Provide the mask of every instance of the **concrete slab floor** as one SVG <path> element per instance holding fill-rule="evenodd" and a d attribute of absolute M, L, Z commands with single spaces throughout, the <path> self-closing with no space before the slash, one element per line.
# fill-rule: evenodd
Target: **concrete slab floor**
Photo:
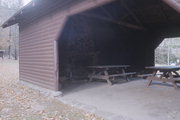
<path fill-rule="evenodd" d="M 160 84 L 156 83 L 147 88 L 148 81 L 144 80 L 137 80 L 131 82 L 114 84 L 113 86 L 109 86 L 109 85 L 103 82 L 99 82 L 83 83 L 82 84 L 76 83 L 68 85 L 64 90 L 64 96 L 59 98 L 63 102 L 71 105 L 97 114 L 98 115 L 103 117 L 108 120 L 180 120 L 180 89 L 174 89 L 173 86 L 165 84 Z"/>

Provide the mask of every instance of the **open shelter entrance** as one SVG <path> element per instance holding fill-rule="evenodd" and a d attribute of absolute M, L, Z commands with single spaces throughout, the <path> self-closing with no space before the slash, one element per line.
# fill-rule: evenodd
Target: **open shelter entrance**
<path fill-rule="evenodd" d="M 88 71 L 86 66 L 99 65 L 131 65 L 131 70 L 140 72 L 143 71 L 145 66 L 154 66 L 154 50 L 161 42 L 165 37 L 174 36 L 180 35 L 178 32 L 177 24 L 178 26 L 180 17 L 176 11 L 169 7 L 164 3 L 160 1 L 156 1 L 152 0 L 146 1 L 141 0 L 139 1 L 133 1 L 129 0 L 125 1 L 120 1 L 116 0 L 107 4 L 68 17 L 58 42 L 59 54 L 59 68 L 60 80 L 67 79 L 71 80 L 80 79 L 87 79 Z"/>
<path fill-rule="evenodd" d="M 20 80 L 55 91 L 61 90 L 66 95 L 62 98 L 66 103 L 70 102 L 82 108 L 86 108 L 94 112 L 100 113 L 111 119 L 153 120 L 166 120 L 168 119 L 179 120 L 180 116 L 179 97 L 179 91 L 174 89 L 177 85 L 180 80 L 180 76 L 176 71 L 180 70 L 179 66 L 158 67 L 154 66 L 154 51 L 165 38 L 180 37 L 180 22 L 179 5 L 177 0 L 34 0 L 23 8 L 3 24 L 4 28 L 18 23 L 20 30 Z M 137 72 L 141 72 L 147 66 L 153 66 L 148 69 L 154 70 L 153 75 L 148 76 L 146 80 L 142 79 L 138 79 L 138 81 L 128 82 L 121 84 L 117 84 L 110 86 L 101 82 L 80 82 L 87 79 L 88 71 L 87 67 L 95 65 L 129 65 L 131 70 Z M 157 71 L 162 71 L 164 74 L 158 75 Z M 151 86 L 147 89 L 148 79 Z M 163 84 L 167 82 L 171 82 L 170 84 Z M 166 86 L 172 86 L 173 82 L 174 88 Z M 161 82 L 159 87 L 157 82 Z M 176 73 L 175 77 L 172 72 Z M 67 84 L 68 89 L 65 88 Z M 67 94 L 69 92 L 72 94 Z M 95 110 L 100 110 L 100 112 Z"/>

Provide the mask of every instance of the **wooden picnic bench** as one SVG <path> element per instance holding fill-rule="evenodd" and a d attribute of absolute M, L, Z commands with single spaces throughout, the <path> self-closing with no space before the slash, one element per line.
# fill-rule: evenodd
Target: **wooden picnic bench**
<path fill-rule="evenodd" d="M 128 81 L 129 81 L 128 76 L 130 76 L 136 74 L 135 72 L 125 72 L 125 68 L 126 69 L 131 66 L 127 65 L 104 65 L 102 66 L 89 66 L 88 68 L 92 70 L 92 73 L 88 76 L 90 81 L 92 81 L 94 79 L 99 79 L 106 80 L 109 85 L 112 85 L 112 81 L 110 80 L 115 80 L 116 77 L 123 77 Z"/>
<path fill-rule="evenodd" d="M 142 78 L 146 79 L 148 77 L 154 75 L 152 74 L 141 74 L 139 75 L 136 76 Z"/>
<path fill-rule="evenodd" d="M 146 79 L 150 81 L 149 82 L 148 86 L 150 86 L 152 82 L 152 81 L 156 80 L 154 81 L 162 81 L 164 83 L 169 82 L 173 83 L 174 87 L 176 88 L 178 87 L 177 84 L 178 83 L 180 82 L 180 76 L 178 72 L 176 71 L 180 70 L 180 66 L 150 66 L 152 67 L 147 67 L 145 68 L 153 71 L 152 75 L 148 76 Z M 160 72 L 161 72 L 161 74 L 157 73 Z"/>

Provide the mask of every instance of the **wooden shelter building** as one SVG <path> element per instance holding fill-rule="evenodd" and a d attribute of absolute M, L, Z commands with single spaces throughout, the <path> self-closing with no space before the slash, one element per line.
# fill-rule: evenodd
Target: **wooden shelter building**
<path fill-rule="evenodd" d="M 19 23 L 20 39 L 20 51 L 19 55 L 20 69 L 20 80 L 28 82 L 56 91 L 60 90 L 62 85 L 61 80 L 63 76 L 68 77 L 74 74 L 78 74 L 89 65 L 106 65 L 127 64 L 138 70 L 144 68 L 144 66 L 154 65 L 154 49 L 160 44 L 164 38 L 173 37 L 180 37 L 180 25 L 179 2 L 174 0 L 154 0 L 34 0 L 24 7 L 2 25 L 3 28 Z"/>

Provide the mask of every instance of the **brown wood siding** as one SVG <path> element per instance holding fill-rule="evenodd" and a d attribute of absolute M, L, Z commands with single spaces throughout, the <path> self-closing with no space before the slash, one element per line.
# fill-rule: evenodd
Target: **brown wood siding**
<path fill-rule="evenodd" d="M 49 13 L 49 12 L 46 8 L 47 14 L 42 15 L 44 16 L 40 15 L 33 17 L 25 22 L 20 22 L 20 50 L 19 54 L 20 64 L 19 69 L 20 67 L 20 80 L 32 83 L 33 84 L 50 89 L 55 90 L 59 90 L 58 71 L 58 58 L 56 41 L 58 38 L 60 34 L 63 29 L 63 27 L 68 16 L 72 15 L 77 13 L 106 3 L 111 1 L 113 0 L 84 0 L 86 1 L 81 1 L 79 4 L 73 5 L 65 10 L 57 9 L 53 12 Z M 59 5 L 54 5 L 57 6 Z"/>
<path fill-rule="evenodd" d="M 20 73 L 20 80 L 32 83 L 33 84 L 39 85 L 39 86 L 54 90 L 58 90 L 58 86 L 56 80 L 56 75 L 57 73 L 55 60 L 55 54 L 54 50 L 55 46 L 54 41 L 55 41 L 60 30 L 65 21 L 65 17 L 64 16 L 60 16 L 54 15 L 54 16 L 52 15 L 57 13 L 53 13 L 50 15 L 45 16 L 42 18 L 40 18 L 25 26 L 24 25 L 20 25 Z"/>

